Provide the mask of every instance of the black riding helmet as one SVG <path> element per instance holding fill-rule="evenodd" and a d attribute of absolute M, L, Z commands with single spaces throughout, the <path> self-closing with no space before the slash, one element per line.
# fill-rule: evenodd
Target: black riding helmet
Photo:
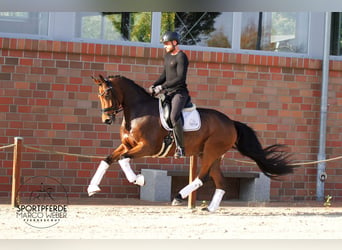
<path fill-rule="evenodd" d="M 162 37 L 161 41 L 162 43 L 170 41 L 176 41 L 178 45 L 180 42 L 180 37 L 178 33 L 177 32 L 167 31 Z"/>

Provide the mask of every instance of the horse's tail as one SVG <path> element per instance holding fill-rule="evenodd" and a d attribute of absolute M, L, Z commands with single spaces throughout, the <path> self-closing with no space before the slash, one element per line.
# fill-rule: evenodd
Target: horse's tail
<path fill-rule="evenodd" d="M 257 164 L 262 172 L 267 176 L 271 178 L 274 178 L 278 176 L 293 173 L 295 166 L 291 165 L 290 154 L 282 150 L 286 145 L 275 144 L 263 149 L 258 139 L 254 130 L 245 124 L 234 120 L 235 129 L 236 127 L 238 137 L 235 145 L 237 149 L 241 154 L 250 158 L 254 160 Z"/>

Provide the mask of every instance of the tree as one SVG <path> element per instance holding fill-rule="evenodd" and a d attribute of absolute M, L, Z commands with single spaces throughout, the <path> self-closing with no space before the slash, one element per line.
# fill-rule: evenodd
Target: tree
<path fill-rule="evenodd" d="M 215 18 L 221 14 L 220 12 L 169 12 L 167 13 L 163 13 L 162 20 L 162 33 L 168 30 L 173 30 L 179 33 L 181 38 L 181 44 L 186 45 L 195 45 L 204 40 L 208 40 L 209 34 L 215 30 L 214 26 Z"/>
<path fill-rule="evenodd" d="M 228 39 L 222 31 L 219 31 L 212 35 L 212 36 L 207 42 L 208 46 L 211 47 L 229 48 L 231 47 L 231 45 Z"/>
<path fill-rule="evenodd" d="M 108 18 L 112 23 L 116 30 L 119 30 L 123 39 L 126 40 L 144 42 L 151 42 L 151 12 L 118 12 L 120 13 L 114 12 L 103 12 L 102 14 Z"/>

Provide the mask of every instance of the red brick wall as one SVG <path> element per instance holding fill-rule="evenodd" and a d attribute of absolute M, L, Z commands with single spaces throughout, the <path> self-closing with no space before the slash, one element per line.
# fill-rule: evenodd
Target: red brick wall
<path fill-rule="evenodd" d="M 141 47 L 38 40 L 0 38 L 0 146 L 13 143 L 13 137 L 18 136 L 24 137 L 24 145 L 58 151 L 93 156 L 107 156 L 119 143 L 119 125 L 122 117 L 112 126 L 102 125 L 96 91 L 90 78 L 94 74 L 114 75 L 121 74 L 134 80 L 139 84 L 147 88 L 160 74 L 164 52 L 162 49 Z M 313 161 L 317 159 L 319 134 L 321 72 L 322 62 L 318 60 L 272 56 L 251 55 L 215 52 L 187 51 L 190 61 L 188 82 L 193 100 L 198 106 L 213 108 L 222 111 L 233 119 L 247 123 L 257 131 L 264 146 L 276 143 L 286 143 L 298 162 Z M 44 175 L 52 176 L 64 184 L 70 197 L 86 197 L 86 188 L 100 160 L 41 152 L 25 148 L 22 161 L 22 183 L 31 176 Z M 342 62 L 331 61 L 327 138 L 327 158 L 342 156 Z M 285 177 L 281 182 L 271 181 L 271 199 L 276 201 L 299 200 L 314 200 L 316 195 L 316 165 L 304 165 L 293 175 Z M 118 165 L 114 165 L 107 173 L 101 185 L 103 191 L 96 197 L 139 197 L 139 189 L 127 182 Z M 340 161 L 326 162 L 328 176 L 325 193 L 333 196 L 335 200 L 342 200 L 342 166 Z M 12 166 L 12 149 L 0 150 L 0 197 L 10 197 Z M 133 160 L 134 171 L 139 172 L 141 168 L 186 169 L 190 160 L 156 159 Z M 223 164 L 223 169 L 244 171 L 257 169 L 256 165 L 240 162 L 235 160 L 248 160 L 233 150 L 226 154 Z"/>

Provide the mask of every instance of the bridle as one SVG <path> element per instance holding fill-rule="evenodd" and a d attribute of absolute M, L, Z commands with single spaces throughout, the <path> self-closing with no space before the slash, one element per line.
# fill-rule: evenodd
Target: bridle
<path fill-rule="evenodd" d="M 111 114 L 107 114 L 112 118 L 113 122 L 115 120 L 115 116 L 122 111 L 123 111 L 123 107 L 122 106 L 119 102 L 114 93 L 113 89 L 112 84 L 109 80 L 105 79 L 104 80 L 105 82 L 108 87 L 101 93 L 99 91 L 98 95 L 99 97 L 103 97 L 103 95 L 106 99 L 109 98 L 109 97 L 111 93 L 112 101 L 112 105 L 113 106 L 102 109 L 101 108 L 101 113 L 107 113 L 113 111 Z M 101 83 L 97 85 L 101 85 L 103 83 Z"/>

